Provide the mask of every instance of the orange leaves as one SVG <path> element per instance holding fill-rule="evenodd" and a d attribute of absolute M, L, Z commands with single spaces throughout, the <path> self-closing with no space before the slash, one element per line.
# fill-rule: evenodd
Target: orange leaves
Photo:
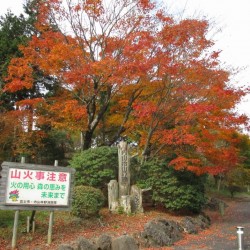
<path fill-rule="evenodd" d="M 195 173 L 199 175 L 204 173 L 201 167 L 201 163 L 200 160 L 196 159 L 189 159 L 182 156 L 178 156 L 178 157 L 171 161 L 170 161 L 169 165 L 174 167 L 177 170 L 187 170 Z"/>
<path fill-rule="evenodd" d="M 161 135 L 159 139 L 159 140 L 162 144 L 169 145 L 177 146 L 178 145 L 196 145 L 196 139 L 195 135 L 191 134 L 191 132 L 190 127 L 188 130 L 188 127 L 176 127 L 176 128 L 169 130 L 161 131 L 163 132 L 159 134 Z"/>
<path fill-rule="evenodd" d="M 174 24 L 174 19 L 171 17 L 167 15 L 164 15 L 166 14 L 162 11 L 164 10 L 158 10 L 156 14 L 156 17 L 162 22 L 166 25 L 166 24 L 169 25 Z"/>
<path fill-rule="evenodd" d="M 142 8 L 148 10 L 153 9 L 154 5 L 152 2 L 153 1 L 147 0 L 139 0 L 139 3 Z"/>
<path fill-rule="evenodd" d="M 133 107 L 135 112 L 134 113 L 134 114 L 137 118 L 137 122 L 139 123 L 143 122 L 144 124 L 147 119 L 148 121 L 152 119 L 152 117 L 157 110 L 157 108 L 153 102 L 148 101 L 146 102 L 142 102 L 134 105 Z"/>
<path fill-rule="evenodd" d="M 44 100 L 43 98 L 34 98 L 32 99 L 27 99 L 16 102 L 16 105 L 19 107 L 25 107 L 27 106 L 31 108 L 34 108 L 39 104 L 45 101 Z"/>
<path fill-rule="evenodd" d="M 29 60 L 26 60 L 22 58 L 15 58 L 11 60 L 11 64 L 8 70 L 8 77 L 6 80 L 9 82 L 4 86 L 4 91 L 13 92 L 15 92 L 24 89 L 28 89 L 32 88 L 33 84 L 32 71 L 32 69 L 29 64 Z"/>
<path fill-rule="evenodd" d="M 13 80 L 8 84 L 4 87 L 4 91 L 12 92 L 16 92 L 20 90 L 26 89 L 30 89 L 32 86 L 32 84 L 28 82 L 18 79 L 15 79 Z"/>
<path fill-rule="evenodd" d="M 207 166 L 203 167 L 203 171 L 204 173 L 208 173 L 214 176 L 218 175 L 219 174 L 227 172 L 228 170 L 225 166 L 221 165 L 216 165 L 214 166 Z"/>
<path fill-rule="evenodd" d="M 194 113 L 198 115 L 207 114 L 214 110 L 216 107 L 216 106 L 212 104 L 200 103 L 193 103 L 195 104 L 191 104 L 186 107 L 186 111 L 187 113 L 191 113 L 195 114 Z"/>
<path fill-rule="evenodd" d="M 164 26 L 160 34 L 163 42 L 165 46 L 169 44 L 170 45 L 171 44 L 177 48 L 184 48 L 188 51 L 185 52 L 190 52 L 194 53 L 194 51 L 198 52 L 199 53 L 195 55 L 199 55 L 203 49 L 204 49 L 211 45 L 210 41 L 206 40 L 205 35 L 207 31 L 208 27 L 208 22 L 206 21 L 201 21 L 193 19 L 186 19 L 177 24 L 167 25 Z M 196 47 L 194 50 L 194 46 Z"/>
<path fill-rule="evenodd" d="M 30 88 L 35 84 L 34 73 L 40 73 L 54 79 L 56 83 L 52 98 L 46 99 L 41 106 L 41 110 L 35 110 L 39 122 L 47 122 L 56 127 L 78 130 L 89 135 L 84 147 L 90 147 L 95 138 L 89 137 L 103 138 L 103 143 L 112 144 L 124 133 L 138 145 L 140 152 L 146 152 L 151 156 L 162 156 L 171 158 L 173 154 L 180 156 L 172 163 L 178 168 L 184 167 L 197 173 L 203 166 L 215 166 L 219 172 L 225 166 L 235 164 L 237 159 L 232 140 L 229 135 L 246 119 L 237 116 L 232 110 L 244 94 L 242 90 L 229 86 L 230 72 L 219 67 L 219 53 L 212 50 L 213 41 L 207 40 L 208 24 L 206 20 L 187 19 L 179 22 L 162 11 L 157 11 L 149 0 L 131 1 L 112 1 L 106 6 L 102 0 L 70 1 L 49 0 L 39 2 L 38 31 L 32 38 L 28 45 L 20 48 L 23 58 L 13 60 L 9 69 L 9 78 L 5 90 L 13 92 Z M 39 100 L 19 102 L 17 105 L 34 107 Z M 222 159 L 223 164 L 219 164 L 218 159 Z"/>
<path fill-rule="evenodd" d="M 33 159 L 37 158 L 38 155 L 40 150 L 44 147 L 43 141 L 46 136 L 48 135 L 42 131 L 38 130 L 35 130 L 31 131 L 20 131 L 14 143 L 13 147 L 13 151 L 15 155 L 24 155 L 22 154 L 30 155 L 32 158 Z"/>
<path fill-rule="evenodd" d="M 62 102 L 58 101 L 50 107 L 50 111 L 52 116 L 52 123 L 55 127 L 60 128 L 66 128 L 73 131 L 75 130 L 79 130 L 83 129 L 86 125 L 86 107 L 78 104 L 77 100 L 62 100 L 60 101 Z"/>
<path fill-rule="evenodd" d="M 70 67 L 70 64 L 77 62 L 77 59 L 81 50 L 75 48 L 75 41 L 71 44 L 67 43 L 73 40 L 69 37 L 64 36 L 59 32 L 49 31 L 38 37 L 34 36 L 32 40 L 29 45 L 29 47 L 23 48 L 23 52 L 27 58 L 31 58 L 30 59 L 34 65 L 39 65 L 39 68 L 48 74 L 54 74 L 59 75 L 66 69 Z"/>
<path fill-rule="evenodd" d="M 84 7 L 84 9 L 86 12 L 87 13 L 91 16 L 95 18 L 100 16 L 103 12 L 103 10 L 102 1 L 100 0 L 87 0 L 83 3 L 82 3 Z"/>

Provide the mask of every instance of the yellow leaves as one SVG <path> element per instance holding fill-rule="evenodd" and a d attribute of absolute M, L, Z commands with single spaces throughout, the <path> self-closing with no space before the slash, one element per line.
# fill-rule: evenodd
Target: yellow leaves
<path fill-rule="evenodd" d="M 118 126 L 123 123 L 124 118 L 124 114 L 128 105 L 128 100 L 126 99 L 120 99 L 122 100 L 117 100 L 117 104 L 111 107 L 110 111 L 110 115 L 106 117 L 106 121 L 105 122 L 107 126 Z"/>
<path fill-rule="evenodd" d="M 123 118 L 123 114 L 121 113 L 117 113 L 113 114 L 107 118 L 106 123 L 106 125 L 110 126 L 108 127 L 115 126 L 119 126 L 120 123 L 121 125 Z"/>

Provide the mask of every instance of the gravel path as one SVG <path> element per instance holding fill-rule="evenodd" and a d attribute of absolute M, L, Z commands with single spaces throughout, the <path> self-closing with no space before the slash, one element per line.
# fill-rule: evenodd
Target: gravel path
<path fill-rule="evenodd" d="M 250 250 L 250 200 L 249 196 L 244 198 L 241 198 L 225 201 L 229 206 L 225 210 L 224 216 L 219 216 L 221 215 L 211 213 L 212 224 L 209 229 L 201 232 L 197 235 L 191 235 L 186 239 L 176 243 L 176 245 L 171 249 L 178 250 L 239 250 L 238 246 L 237 231 L 236 227 L 240 226 L 244 227 L 244 232 L 243 236 L 244 242 L 244 250 Z"/>

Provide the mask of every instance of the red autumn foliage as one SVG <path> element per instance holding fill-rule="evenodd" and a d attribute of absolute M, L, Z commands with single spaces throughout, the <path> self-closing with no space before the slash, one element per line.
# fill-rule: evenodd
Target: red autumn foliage
<path fill-rule="evenodd" d="M 52 97 L 48 97 L 41 103 L 39 108 L 31 109 L 38 125 L 47 123 L 51 126 L 82 132 L 83 138 L 82 148 L 86 149 L 97 143 L 101 145 L 115 143 L 119 137 L 125 135 L 137 144 L 142 160 L 152 157 L 163 157 L 176 155 L 169 164 L 178 169 L 186 168 L 198 174 L 225 172 L 237 163 L 237 152 L 232 134 L 247 121 L 246 117 L 238 115 L 234 110 L 235 106 L 246 93 L 243 89 L 235 87 L 230 80 L 231 73 L 220 65 L 219 57 L 220 51 L 213 51 L 213 41 L 206 38 L 210 26 L 207 20 L 189 19 L 177 21 L 152 4 L 148 1 L 115 1 L 108 7 L 101 1 L 69 1 L 63 5 L 61 1 L 50 0 L 37 2 L 39 12 L 36 25 L 37 31 L 27 45 L 19 47 L 24 57 L 11 60 L 5 91 L 14 92 L 31 88 L 34 81 L 34 70 L 38 70 L 44 74 L 56 79 L 59 89 Z"/>

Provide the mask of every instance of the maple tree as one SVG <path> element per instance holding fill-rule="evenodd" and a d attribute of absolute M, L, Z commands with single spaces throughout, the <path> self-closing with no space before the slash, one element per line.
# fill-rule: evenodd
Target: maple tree
<path fill-rule="evenodd" d="M 207 38 L 209 24 L 206 20 L 188 19 L 176 21 L 153 3 L 147 0 L 98 1 L 49 0 L 47 1 L 36 1 L 38 12 L 36 25 L 37 33 L 33 35 L 27 46 L 19 46 L 24 57 L 12 59 L 5 88 L 6 92 L 16 92 L 31 89 L 34 85 L 34 72 L 38 71 L 54 79 L 55 90 L 52 96 L 47 96 L 40 99 L 32 99 L 34 108 L 32 112 L 37 121 L 30 121 L 37 126 L 47 126 L 81 132 L 83 140 L 81 147 L 87 149 L 94 145 L 112 145 L 123 135 L 137 145 L 143 162 L 151 157 L 169 156 L 170 160 L 169 165 L 179 169 L 186 169 L 199 174 L 207 172 L 217 174 L 226 171 L 237 162 L 237 154 L 232 134 L 242 123 L 246 122 L 246 117 L 238 115 L 232 110 L 246 92 L 239 88 L 230 85 L 230 71 L 222 68 L 219 59 L 219 52 L 212 50 L 213 42 Z"/>

